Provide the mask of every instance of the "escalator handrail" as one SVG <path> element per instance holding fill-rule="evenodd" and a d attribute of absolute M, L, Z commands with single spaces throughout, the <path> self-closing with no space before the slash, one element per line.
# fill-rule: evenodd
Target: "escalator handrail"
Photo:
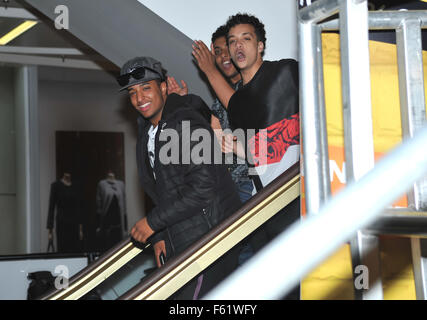
<path fill-rule="evenodd" d="M 179 255 L 171 260 L 161 268 L 158 269 L 147 277 L 144 281 L 134 287 L 118 298 L 121 300 L 132 300 L 166 276 L 172 271 L 178 267 L 198 251 L 236 222 L 247 214 L 251 210 L 263 202 L 282 186 L 288 183 L 299 174 L 300 168 L 299 162 L 292 166 L 278 177 L 274 181 L 264 188 L 248 201 L 237 211 L 221 223 Z"/>
<path fill-rule="evenodd" d="M 84 278 L 94 273 L 106 263 L 107 261 L 112 259 L 117 253 L 130 244 L 131 240 L 128 236 L 127 238 L 121 241 L 114 246 L 108 250 L 96 260 L 69 279 L 67 288 L 59 289 L 55 289 L 50 291 L 41 298 L 41 300 L 48 300 L 52 299 L 56 296 L 60 295 L 66 291 L 74 286 L 80 281 Z"/>
<path fill-rule="evenodd" d="M 244 216 L 249 211 L 264 201 L 283 185 L 287 183 L 297 176 L 300 168 L 299 163 L 296 163 L 253 197 L 249 200 L 237 211 L 217 226 L 207 234 L 181 254 L 170 261 L 162 268 L 157 270 L 144 281 L 130 290 L 120 297 L 120 299 L 129 299 L 136 294 L 145 290 L 145 288 L 149 287 L 179 265 L 200 248 L 213 239 L 224 230 Z M 68 288 L 50 291 L 40 299 L 45 300 L 53 299 L 67 295 L 63 292 L 69 290 L 87 276 L 90 282 L 92 273 L 96 273 L 99 269 L 116 255 L 120 251 L 127 246 L 131 245 L 135 247 L 130 238 L 126 238 L 117 244 L 88 266 L 69 279 L 69 283 Z"/>

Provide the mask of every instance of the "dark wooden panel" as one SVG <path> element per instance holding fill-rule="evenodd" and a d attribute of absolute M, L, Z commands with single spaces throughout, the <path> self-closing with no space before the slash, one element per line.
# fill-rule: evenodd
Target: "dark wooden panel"
<path fill-rule="evenodd" d="M 96 220 L 96 190 L 98 182 L 106 177 L 108 170 L 114 172 L 117 179 L 125 181 L 124 148 L 124 134 L 120 132 L 87 132 L 65 131 L 56 131 L 56 172 L 58 180 L 62 177 L 64 172 L 70 173 L 72 178 L 72 182 L 77 185 L 81 192 L 83 216 L 84 216 L 84 226 L 85 240 L 82 250 L 87 251 L 98 251 L 95 238 Z"/>

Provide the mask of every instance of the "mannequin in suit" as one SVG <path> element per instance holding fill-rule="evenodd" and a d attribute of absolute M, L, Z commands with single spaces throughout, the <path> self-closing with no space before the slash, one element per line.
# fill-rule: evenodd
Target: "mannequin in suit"
<path fill-rule="evenodd" d="M 57 251 L 61 253 L 75 253 L 81 251 L 81 240 L 83 240 L 83 231 L 80 206 L 80 198 L 78 194 L 78 190 L 72 182 L 70 172 L 64 172 L 62 178 L 51 184 L 47 225 L 49 241 L 53 240 L 54 226 L 56 231 L 57 241 Z"/>
<path fill-rule="evenodd" d="M 107 250 L 123 239 L 127 234 L 127 222 L 126 205 L 125 186 L 123 181 L 116 179 L 115 175 L 112 171 L 108 171 L 106 178 L 102 180 L 98 183 L 96 197 L 97 219 L 97 233 L 100 244 L 100 250 L 103 251 Z"/>

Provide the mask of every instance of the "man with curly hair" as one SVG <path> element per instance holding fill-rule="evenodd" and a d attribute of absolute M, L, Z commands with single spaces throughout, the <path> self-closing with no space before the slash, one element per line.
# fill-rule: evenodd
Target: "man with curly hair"
<path fill-rule="evenodd" d="M 277 61 L 264 61 L 263 57 L 266 46 L 266 34 L 263 23 L 256 17 L 252 15 L 238 13 L 228 19 L 226 25 L 228 50 L 232 60 L 242 77 L 242 83 L 236 91 L 227 82 L 217 69 L 212 67 L 211 59 L 212 55 L 202 41 L 196 41 L 193 45 L 193 54 L 223 106 L 227 109 L 230 123 L 232 130 L 243 129 L 247 134 L 244 142 L 247 146 L 245 157 L 248 163 L 253 166 L 251 173 L 258 192 L 299 160 L 299 96 L 298 63 L 292 59 L 284 59 Z M 277 224 L 276 231 L 272 233 L 272 238 L 282 230 L 281 224 Z M 299 198 L 297 208 L 294 215 L 299 215 Z M 211 47 L 212 53 L 215 48 Z"/>
<path fill-rule="evenodd" d="M 239 70 L 242 76 L 243 84 L 231 97 L 228 104 L 228 112 L 232 128 L 236 129 L 240 128 L 248 132 L 254 132 L 253 136 L 247 136 L 247 148 L 246 155 L 249 163 L 253 165 L 256 173 L 253 178 L 258 191 L 268 184 L 294 164 L 298 162 L 300 149 L 299 140 L 299 94 L 298 63 L 292 59 L 284 59 L 277 61 L 264 61 L 263 57 L 266 46 L 266 33 L 263 25 L 255 16 L 239 13 L 229 18 L 226 25 L 228 31 L 227 40 L 231 58 Z M 269 220 L 262 229 L 265 233 L 268 242 L 300 218 L 300 201 L 299 197 Z M 298 287 L 290 298 L 298 298 Z"/>
<path fill-rule="evenodd" d="M 247 137 L 248 141 L 248 160 L 254 165 L 257 172 L 256 183 L 258 189 L 262 188 L 295 163 L 299 161 L 299 101 L 298 78 L 298 63 L 292 59 L 283 59 L 279 61 L 264 61 L 263 56 L 266 45 L 266 36 L 264 25 L 254 16 L 243 14 L 238 14 L 229 18 L 226 25 L 228 30 L 227 38 L 231 57 L 241 73 L 244 85 L 229 99 L 228 111 L 233 128 L 252 129 L 261 130 L 251 137 Z M 267 148 L 262 148 L 262 143 L 266 144 Z"/>
<path fill-rule="evenodd" d="M 299 160 L 299 96 L 298 63 L 292 59 L 284 59 L 277 61 L 264 61 L 263 57 L 266 46 L 266 33 L 263 24 L 255 16 L 238 13 L 228 19 L 226 24 L 227 36 L 227 43 L 230 56 L 242 77 L 242 83 L 236 91 L 227 83 L 218 71 L 213 68 L 207 68 L 208 64 L 203 63 L 209 56 L 209 51 L 201 41 L 196 41 L 193 45 L 193 54 L 222 104 L 227 110 L 232 130 L 243 129 L 246 133 L 246 141 L 242 141 L 246 146 L 246 160 L 252 166 L 251 171 L 253 180 L 258 191 L 267 185 Z M 300 217 L 300 199 L 297 198 L 268 221 L 255 235 L 259 245 L 253 249 L 258 250 Z M 239 144 L 235 141 L 231 148 L 236 152 Z M 294 296 L 298 296 L 297 291 Z"/>

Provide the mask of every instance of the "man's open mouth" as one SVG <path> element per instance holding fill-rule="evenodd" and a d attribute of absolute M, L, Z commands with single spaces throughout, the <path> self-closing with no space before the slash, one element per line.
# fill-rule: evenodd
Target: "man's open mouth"
<path fill-rule="evenodd" d="M 244 51 L 237 51 L 236 53 L 236 57 L 237 61 L 242 62 L 240 61 L 244 61 L 246 57 L 244 53 L 242 52 Z"/>
<path fill-rule="evenodd" d="M 232 67 L 232 64 L 230 60 L 226 61 L 225 60 L 222 64 L 225 69 L 228 69 Z"/>

